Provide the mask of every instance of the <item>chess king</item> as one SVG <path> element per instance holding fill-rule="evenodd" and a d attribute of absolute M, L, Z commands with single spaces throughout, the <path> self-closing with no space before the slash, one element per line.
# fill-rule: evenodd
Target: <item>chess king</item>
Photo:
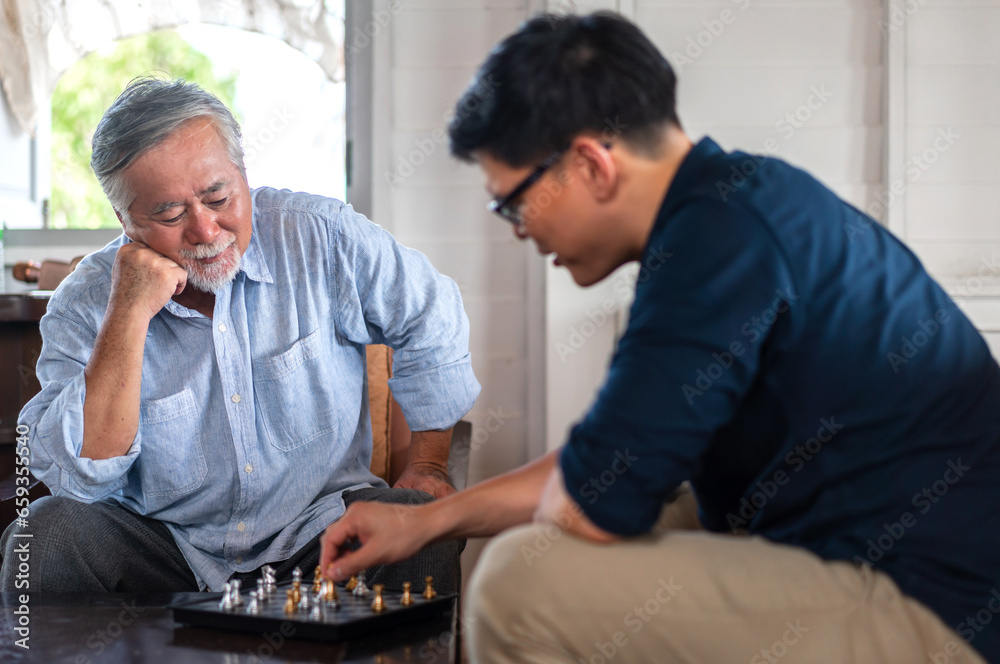
<path fill-rule="evenodd" d="M 1000 661 L 996 591 L 1000 580 L 1000 372 L 982 337 L 898 239 L 801 170 L 775 158 L 725 151 L 709 137 L 692 142 L 675 113 L 675 73 L 645 35 L 622 17 L 602 13 L 586 16 L 543 16 L 529 21 L 490 52 L 449 128 L 452 154 L 481 167 L 494 212 L 587 287 L 625 263 L 641 264 L 629 321 L 595 402 L 561 448 L 518 470 L 424 506 L 407 507 L 408 519 L 374 503 L 353 505 L 324 535 L 322 564 L 338 579 L 374 563 L 403 559 L 432 541 L 499 534 L 484 551 L 463 598 L 473 662 L 834 662 L 895 663 Z M 490 84 L 494 94 L 471 105 L 476 85 Z M 361 548 L 349 552 L 340 546 L 356 538 Z"/>
<path fill-rule="evenodd" d="M 399 245 L 391 235 L 336 199 L 247 186 L 238 123 L 221 101 L 193 84 L 147 77 L 133 80 L 107 111 L 94 133 L 92 166 L 124 229 L 120 238 L 83 260 L 53 295 L 40 325 L 44 344 L 36 367 L 42 391 L 23 408 L 18 421 L 30 429 L 31 472 L 54 494 L 31 504 L 28 527 L 12 525 L 3 534 L 2 590 L 14 590 L 16 532 L 33 535 L 30 587 L 32 591 L 220 591 L 231 578 L 250 586 L 264 564 L 274 565 L 278 582 L 287 580 L 294 567 L 315 568 L 319 558 L 319 535 L 354 501 L 420 502 L 455 491 L 446 477 L 451 427 L 472 405 L 480 389 L 469 364 L 468 323 L 456 283 L 435 271 L 425 256 Z M 407 467 L 393 489 L 371 473 L 371 428 L 366 389 L 365 344 L 383 343 L 395 348 L 392 390 L 413 432 Z M 457 589 L 459 544 L 427 549 L 402 566 L 369 578 L 394 589 L 431 573 L 443 589 Z"/>

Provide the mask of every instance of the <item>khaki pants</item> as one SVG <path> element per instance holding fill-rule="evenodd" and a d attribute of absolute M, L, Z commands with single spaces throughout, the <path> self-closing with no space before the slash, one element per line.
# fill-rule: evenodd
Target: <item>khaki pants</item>
<path fill-rule="evenodd" d="M 500 534 L 484 551 L 464 599 L 470 658 L 475 663 L 540 663 L 606 664 L 627 662 L 721 664 L 865 663 L 878 664 L 985 664 L 984 660 L 930 610 L 902 593 L 888 575 L 847 562 L 828 562 L 801 548 L 775 544 L 762 538 L 710 534 L 698 528 L 692 494 L 686 494 L 666 508 L 654 534 L 615 545 L 594 545 L 566 534 L 554 525 L 529 525 Z"/>

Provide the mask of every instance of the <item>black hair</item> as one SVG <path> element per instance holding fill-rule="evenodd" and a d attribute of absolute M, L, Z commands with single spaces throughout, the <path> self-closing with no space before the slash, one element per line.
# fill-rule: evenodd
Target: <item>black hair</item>
<path fill-rule="evenodd" d="M 655 152 L 663 128 L 670 123 L 679 126 L 675 101 L 676 77 L 669 63 L 637 26 L 613 12 L 599 12 L 583 16 L 545 14 L 532 18 L 493 49 L 458 102 L 449 125 L 451 155 L 465 161 L 474 161 L 476 152 L 485 152 L 514 168 L 529 165 L 570 144 L 572 138 L 582 133 L 594 133 L 607 138 L 620 137 L 635 148 Z"/>

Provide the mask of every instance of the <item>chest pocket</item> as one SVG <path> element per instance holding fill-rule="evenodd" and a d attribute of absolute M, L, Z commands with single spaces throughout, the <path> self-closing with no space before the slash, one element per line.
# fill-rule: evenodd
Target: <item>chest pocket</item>
<path fill-rule="evenodd" d="M 188 387 L 181 392 L 161 399 L 140 401 L 141 451 L 137 460 L 140 489 L 147 513 L 161 509 L 197 489 L 204 482 L 207 472 L 207 465 L 201 439 L 201 427 L 193 394 Z"/>
<path fill-rule="evenodd" d="M 262 421 L 264 432 L 271 445 L 282 451 L 289 451 L 324 437 L 329 437 L 337 431 L 335 403 L 332 392 L 332 376 L 327 376 L 329 362 L 323 351 L 320 329 L 293 343 L 287 352 L 253 361 L 253 375 L 256 407 Z"/>

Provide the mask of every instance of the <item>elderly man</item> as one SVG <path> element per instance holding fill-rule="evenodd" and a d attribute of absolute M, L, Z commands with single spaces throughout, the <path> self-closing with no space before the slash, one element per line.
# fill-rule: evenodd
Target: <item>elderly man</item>
<path fill-rule="evenodd" d="M 674 70 L 638 28 L 615 14 L 534 18 L 493 50 L 476 78 L 495 83 L 496 95 L 457 117 L 450 129 L 452 153 L 481 166 L 495 211 L 587 287 L 630 260 L 642 263 L 630 317 L 596 401 L 562 448 L 519 470 L 424 506 L 408 507 L 401 527 L 387 523 L 383 505 L 355 504 L 324 536 L 323 566 L 338 577 L 371 564 L 399 559 L 431 541 L 508 531 L 486 548 L 465 594 L 471 661 L 594 664 L 610 661 L 672 663 L 975 663 L 1000 661 L 1000 527 L 1000 371 L 981 336 L 900 241 L 807 174 L 777 159 L 723 150 L 708 137 L 692 143 L 676 115 Z M 356 552 L 342 545 L 361 540 Z"/>
<path fill-rule="evenodd" d="M 280 581 L 297 565 L 311 571 L 318 559 L 318 536 L 352 501 L 421 502 L 453 492 L 446 473 L 451 427 L 472 405 L 480 389 L 470 368 L 467 320 L 455 282 L 437 273 L 425 258 L 337 200 L 264 188 L 250 191 L 245 174 L 239 126 L 227 108 L 212 95 L 185 81 L 144 78 L 133 81 L 105 114 L 94 135 L 92 166 L 125 231 L 120 238 L 84 260 L 53 296 L 41 325 L 44 347 L 36 369 L 43 389 L 23 410 L 18 421 L 30 429 L 31 470 L 55 494 L 31 504 L 29 531 L 33 536 L 31 591 L 219 590 L 230 577 L 248 577 L 265 564 L 276 565 Z M 407 466 L 393 490 L 370 473 L 371 431 L 366 395 L 365 344 L 384 343 L 396 349 L 391 388 L 414 432 Z M 390 586 L 431 573 L 445 590 L 458 586 L 458 547 L 428 549 L 406 564 L 371 572 Z M 14 565 L 4 564 L 3 590 L 13 590 Z M 11 559 L 13 525 L 4 533 L 5 562 Z"/>

